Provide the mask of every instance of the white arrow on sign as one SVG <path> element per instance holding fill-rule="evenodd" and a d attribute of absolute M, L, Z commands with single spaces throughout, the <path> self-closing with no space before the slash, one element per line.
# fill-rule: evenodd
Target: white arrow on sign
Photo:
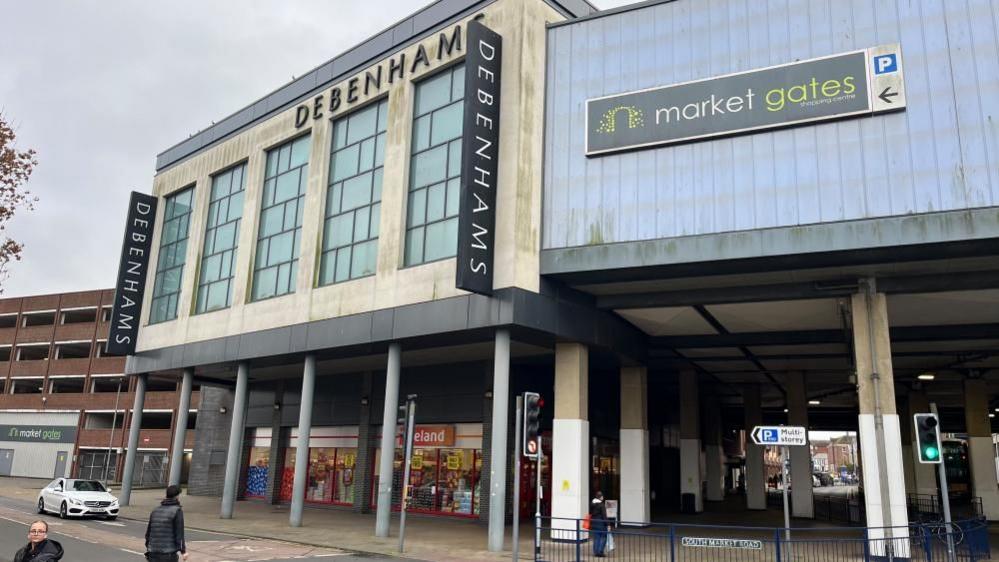
<path fill-rule="evenodd" d="M 755 426 L 752 431 L 751 436 L 754 443 L 758 445 L 793 446 L 802 446 L 807 445 L 807 428 L 800 426 Z"/>

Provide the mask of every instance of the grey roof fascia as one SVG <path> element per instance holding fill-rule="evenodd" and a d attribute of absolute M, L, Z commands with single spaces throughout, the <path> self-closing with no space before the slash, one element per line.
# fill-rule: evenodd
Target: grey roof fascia
<path fill-rule="evenodd" d="M 459 334 L 481 334 L 485 330 L 508 327 L 550 335 L 554 341 L 574 341 L 612 351 L 625 362 L 644 360 L 646 335 L 613 313 L 597 309 L 573 290 L 546 282 L 546 290 L 540 294 L 516 288 L 499 289 L 492 297 L 471 294 L 380 310 L 233 335 L 214 339 L 143 351 L 126 359 L 126 374 L 135 374 L 285 357 L 311 352 L 335 351 L 365 353 L 384 348 L 389 342 L 402 342 L 416 347 L 452 345 Z"/>
<path fill-rule="evenodd" d="M 315 94 L 347 78 L 361 68 L 367 67 L 391 52 L 399 51 L 411 45 L 496 1 L 492 0 L 439 0 L 381 31 L 363 42 L 309 71 L 265 96 L 158 154 L 156 160 L 156 171 L 160 172 L 201 151 L 261 121 L 298 104 Z M 578 17 L 590 14 L 597 9 L 585 0 L 542 0 L 568 17 Z"/>

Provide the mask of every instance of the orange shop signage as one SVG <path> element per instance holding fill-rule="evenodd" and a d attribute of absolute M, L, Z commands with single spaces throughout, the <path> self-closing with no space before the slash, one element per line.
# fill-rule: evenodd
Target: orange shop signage
<path fill-rule="evenodd" d="M 414 447 L 449 447 L 454 445 L 455 439 L 455 433 L 454 426 L 450 425 L 416 425 L 414 429 Z M 400 433 L 397 440 L 400 447 L 403 443 L 403 435 Z"/>

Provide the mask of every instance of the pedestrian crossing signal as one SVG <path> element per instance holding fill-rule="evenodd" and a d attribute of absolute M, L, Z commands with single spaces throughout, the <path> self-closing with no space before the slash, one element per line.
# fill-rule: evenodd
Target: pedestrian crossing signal
<path fill-rule="evenodd" d="M 914 415 L 914 424 L 917 438 L 917 442 L 919 454 L 919 462 L 923 464 L 939 464 L 942 462 L 941 451 L 941 443 L 938 418 L 936 414 L 928 413 Z"/>
<path fill-rule="evenodd" d="M 530 392 L 525 392 L 523 397 L 524 407 L 524 414 L 523 453 L 525 457 L 534 458 L 538 457 L 540 446 L 540 411 L 544 403 L 541 397 L 538 393 Z"/>

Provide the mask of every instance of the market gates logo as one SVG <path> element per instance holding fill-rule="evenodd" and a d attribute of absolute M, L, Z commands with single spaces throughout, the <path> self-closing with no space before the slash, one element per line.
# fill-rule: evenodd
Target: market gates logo
<path fill-rule="evenodd" d="M 600 121 L 596 131 L 600 133 L 613 134 L 616 129 L 616 123 L 619 113 L 625 112 L 627 119 L 627 125 L 628 129 L 633 129 L 644 126 L 644 112 L 640 109 L 634 106 L 617 106 L 606 111 Z"/>

